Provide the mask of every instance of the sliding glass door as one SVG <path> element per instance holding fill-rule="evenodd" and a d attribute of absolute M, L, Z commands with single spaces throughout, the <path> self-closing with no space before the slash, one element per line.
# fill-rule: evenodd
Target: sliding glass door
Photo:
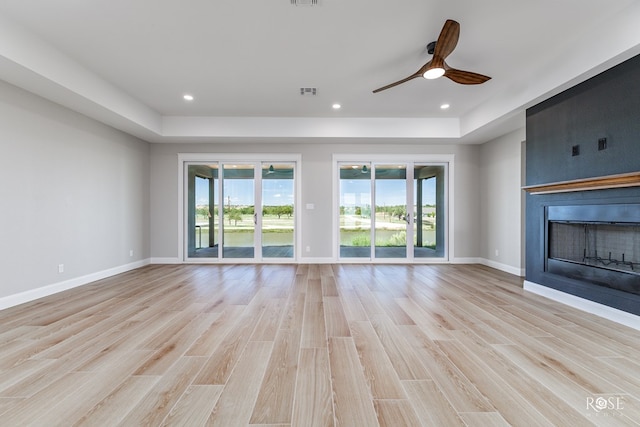
<path fill-rule="evenodd" d="M 210 161 L 205 163 L 185 162 L 185 234 L 185 260 L 214 261 L 220 260 L 257 261 L 264 259 L 290 261 L 296 257 L 296 161 L 246 161 L 239 156 L 239 160 Z"/>
<path fill-rule="evenodd" d="M 342 163 L 339 167 L 339 210 L 339 235 L 340 257 L 355 258 L 371 258 L 371 167 L 370 163 L 358 164 Z"/>
<path fill-rule="evenodd" d="M 407 164 L 381 164 L 374 166 L 375 215 L 374 219 L 375 227 L 374 252 L 375 258 L 407 258 L 407 237 L 411 232 L 411 226 L 410 215 L 407 209 Z"/>
<path fill-rule="evenodd" d="M 338 222 L 339 258 L 359 260 L 406 260 L 446 258 L 446 180 L 448 164 L 419 163 L 411 161 L 385 162 L 361 162 L 346 161 L 337 163 L 338 176 Z"/>
<path fill-rule="evenodd" d="M 293 258 L 294 254 L 295 222 L 294 210 L 295 200 L 294 176 L 295 168 L 295 163 L 273 163 L 263 162 L 261 166 L 262 174 L 262 185 L 261 228 L 262 232 L 261 241 L 263 258 Z"/>
<path fill-rule="evenodd" d="M 221 225 L 222 232 L 222 258 L 255 258 L 257 215 L 255 207 L 255 164 L 224 163 L 222 169 L 222 201 L 223 205 Z"/>
<path fill-rule="evenodd" d="M 414 258 L 443 258 L 445 254 L 445 195 L 446 185 L 445 178 L 446 166 L 440 165 L 419 164 L 414 166 L 414 180 L 413 187 L 414 195 L 413 199 L 414 241 Z"/>
<path fill-rule="evenodd" d="M 219 173 L 217 163 L 208 165 L 193 165 L 188 168 L 188 186 L 187 197 L 188 201 L 187 230 L 187 237 L 188 243 L 187 248 L 189 257 L 218 257 L 219 243 L 219 222 L 218 211 Z"/>

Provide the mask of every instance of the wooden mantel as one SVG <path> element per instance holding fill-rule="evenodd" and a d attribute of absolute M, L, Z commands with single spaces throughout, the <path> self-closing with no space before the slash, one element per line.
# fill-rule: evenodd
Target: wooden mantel
<path fill-rule="evenodd" d="M 569 192 L 630 187 L 640 186 L 640 172 L 635 172 L 580 179 L 543 184 L 525 186 L 521 188 L 531 194 L 545 194 Z"/>

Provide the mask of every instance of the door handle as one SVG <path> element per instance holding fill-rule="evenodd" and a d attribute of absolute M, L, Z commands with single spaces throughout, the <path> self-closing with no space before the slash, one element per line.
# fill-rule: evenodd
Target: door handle
<path fill-rule="evenodd" d="M 257 225 L 257 213 L 254 213 L 254 225 Z"/>

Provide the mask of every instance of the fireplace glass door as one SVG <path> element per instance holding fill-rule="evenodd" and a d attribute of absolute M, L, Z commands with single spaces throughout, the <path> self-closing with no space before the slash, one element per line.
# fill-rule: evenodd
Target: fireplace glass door
<path fill-rule="evenodd" d="M 557 206 L 548 207 L 546 228 L 547 232 L 546 268 L 548 272 L 569 278 L 631 293 L 640 294 L 640 205 L 607 205 Z"/>

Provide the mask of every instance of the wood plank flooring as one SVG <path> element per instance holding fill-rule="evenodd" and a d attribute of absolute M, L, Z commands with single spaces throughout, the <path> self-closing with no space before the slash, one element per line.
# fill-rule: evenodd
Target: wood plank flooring
<path fill-rule="evenodd" d="M 478 265 L 176 265 L 146 267 L 0 312 L 0 425 L 67 426 L 357 426 L 640 426 L 640 332 L 522 291 L 520 278 Z"/>

